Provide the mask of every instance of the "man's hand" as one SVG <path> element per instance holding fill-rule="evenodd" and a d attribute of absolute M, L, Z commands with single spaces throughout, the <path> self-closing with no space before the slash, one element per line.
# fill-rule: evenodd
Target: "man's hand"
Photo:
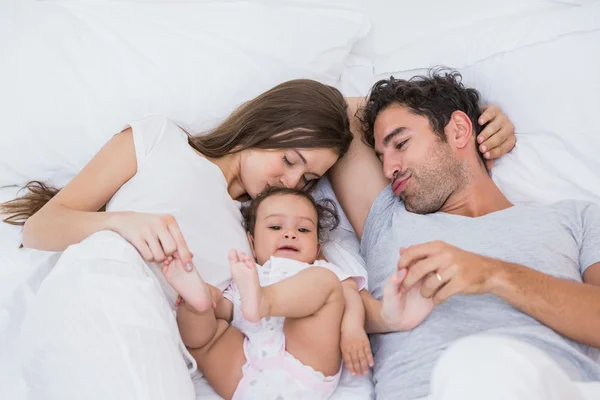
<path fill-rule="evenodd" d="M 390 331 L 404 331 L 413 329 L 417 326 L 430 314 L 434 307 L 433 300 L 424 297 L 421 293 L 421 283 L 417 282 L 413 287 L 407 289 L 403 288 L 403 282 L 407 275 L 407 270 L 404 268 L 392 274 L 385 287 L 382 301 L 381 314 L 382 319 Z"/>
<path fill-rule="evenodd" d="M 436 305 L 445 301 L 454 295 L 459 294 L 471 295 L 489 293 L 492 289 L 497 272 L 502 268 L 502 261 L 482 256 L 459 249 L 444 242 L 438 241 L 413 246 L 400 250 L 400 259 L 398 265 L 398 269 L 407 268 L 408 273 L 402 284 L 404 290 L 409 290 L 417 285 L 421 285 L 420 291 L 424 298 L 432 298 Z"/>
<path fill-rule="evenodd" d="M 357 375 L 361 376 L 369 372 L 369 368 L 373 366 L 374 362 L 369 340 L 367 334 L 364 329 L 357 329 L 359 328 L 351 330 L 342 330 L 340 346 L 341 346 L 342 355 L 345 365 L 353 376 Z"/>

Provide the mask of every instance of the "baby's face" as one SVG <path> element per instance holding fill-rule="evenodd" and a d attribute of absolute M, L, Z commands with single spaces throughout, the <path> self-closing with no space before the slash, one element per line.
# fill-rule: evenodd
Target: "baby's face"
<path fill-rule="evenodd" d="M 286 258 L 312 264 L 316 259 L 320 251 L 317 227 L 318 219 L 316 211 L 309 201 L 299 196 L 289 194 L 287 195 L 274 195 L 264 200 L 258 208 L 254 233 L 253 250 L 258 263 L 262 265 L 272 256 Z"/>

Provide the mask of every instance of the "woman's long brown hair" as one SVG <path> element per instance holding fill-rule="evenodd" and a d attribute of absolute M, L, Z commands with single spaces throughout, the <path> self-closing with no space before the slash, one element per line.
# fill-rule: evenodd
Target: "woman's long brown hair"
<path fill-rule="evenodd" d="M 219 158 L 232 153 L 252 148 L 263 149 L 300 149 L 323 148 L 332 149 L 340 158 L 346 153 L 352 140 L 346 103 L 341 93 L 334 88 L 309 79 L 299 79 L 283 83 L 243 104 L 219 125 L 205 134 L 194 136 L 190 135 L 189 144 L 202 154 L 210 158 Z M 38 181 L 31 181 L 25 187 L 27 193 L 23 196 L 0 205 L 0 213 L 8 215 L 3 221 L 13 225 L 24 225 L 27 219 L 44 206 L 59 190 Z"/>

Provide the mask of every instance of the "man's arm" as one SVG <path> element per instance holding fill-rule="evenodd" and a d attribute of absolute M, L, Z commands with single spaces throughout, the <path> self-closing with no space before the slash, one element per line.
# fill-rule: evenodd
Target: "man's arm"
<path fill-rule="evenodd" d="M 371 206 L 379 194 L 389 183 L 383 174 L 382 167 L 373 150 L 363 143 L 360 125 L 355 116 L 357 110 L 364 102 L 365 98 L 347 98 L 349 115 L 351 123 L 351 129 L 354 135 L 354 139 L 351 144 L 348 153 L 336 163 L 329 173 L 331 184 L 337 198 L 359 238 L 361 238 L 366 220 Z"/>
<path fill-rule="evenodd" d="M 588 267 L 583 276 L 584 284 L 557 278 L 547 275 L 523 266 L 511 264 L 499 269 L 499 273 L 492 287 L 491 293 L 503 299 L 521 311 L 531 316 L 563 335 L 577 342 L 595 347 L 600 348 L 600 262 Z"/>
<path fill-rule="evenodd" d="M 519 310 L 529 315 L 570 339 L 591 346 L 600 348 L 600 263 L 596 263 L 587 268 L 583 276 L 584 283 L 575 282 L 550 276 L 527 267 L 483 256 L 462 250 L 446 243 L 437 241 L 413 246 L 402 250 L 398 266 L 399 271 L 407 267 L 408 273 L 402 284 L 405 290 L 411 290 L 422 281 L 421 294 L 427 298 L 432 297 L 435 304 L 440 304 L 456 294 L 470 295 L 490 293 L 506 301 Z"/>

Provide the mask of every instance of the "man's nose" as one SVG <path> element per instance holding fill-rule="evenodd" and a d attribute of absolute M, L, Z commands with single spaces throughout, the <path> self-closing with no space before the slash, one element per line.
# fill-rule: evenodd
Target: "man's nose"
<path fill-rule="evenodd" d="M 395 162 L 392 161 L 394 160 L 387 160 L 384 158 L 383 168 L 384 170 L 384 174 L 388 180 L 393 181 L 399 174 L 401 169 L 399 163 Z"/>

